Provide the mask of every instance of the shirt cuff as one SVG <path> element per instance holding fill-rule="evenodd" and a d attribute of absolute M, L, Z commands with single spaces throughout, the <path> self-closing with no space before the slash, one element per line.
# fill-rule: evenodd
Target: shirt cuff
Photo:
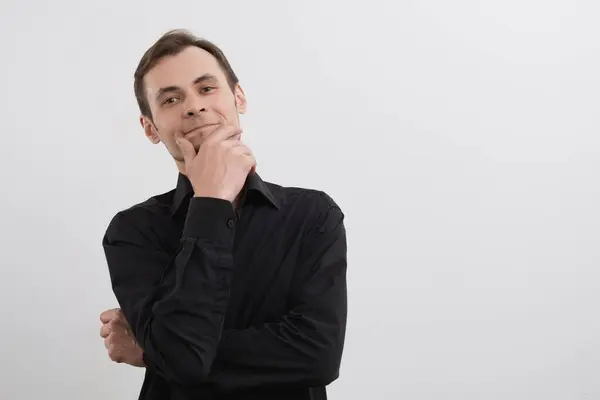
<path fill-rule="evenodd" d="M 236 220 L 236 215 L 232 203 L 227 200 L 217 198 L 203 197 L 192 197 L 189 206 L 183 231 L 183 237 L 218 242 L 227 246 L 233 245 L 234 231 Z"/>

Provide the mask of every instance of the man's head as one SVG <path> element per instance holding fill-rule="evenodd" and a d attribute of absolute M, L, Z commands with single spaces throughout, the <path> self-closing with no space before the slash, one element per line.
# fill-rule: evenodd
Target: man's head
<path fill-rule="evenodd" d="M 163 143 L 181 168 L 183 164 L 183 157 L 174 139 L 179 135 L 185 136 L 198 150 L 205 136 L 216 129 L 218 123 L 223 122 L 239 127 L 239 114 L 246 112 L 246 98 L 237 78 L 225 56 L 217 46 L 206 40 L 198 38 L 186 31 L 174 30 L 166 33 L 151 47 L 145 52 L 134 74 L 134 89 L 141 115 L 140 120 L 146 135 L 153 143 Z"/>

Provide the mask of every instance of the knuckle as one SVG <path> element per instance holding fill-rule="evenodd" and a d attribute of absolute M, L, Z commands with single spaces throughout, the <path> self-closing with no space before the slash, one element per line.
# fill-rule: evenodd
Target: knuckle
<path fill-rule="evenodd" d="M 109 351 L 109 358 L 113 361 L 117 362 L 121 362 L 122 358 L 122 356 L 115 351 Z"/>

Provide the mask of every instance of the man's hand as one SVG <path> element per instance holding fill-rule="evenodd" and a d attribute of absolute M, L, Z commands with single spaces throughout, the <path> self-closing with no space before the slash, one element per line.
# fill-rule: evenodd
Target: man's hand
<path fill-rule="evenodd" d="M 221 125 L 204 140 L 197 154 L 191 142 L 183 137 L 177 137 L 176 141 L 181 150 L 185 160 L 186 174 L 194 189 L 195 196 L 219 198 L 233 202 L 243 187 L 248 174 L 256 168 L 256 161 L 250 149 L 238 139 L 242 130 L 232 125 L 228 125 L 222 120 Z"/>
<path fill-rule="evenodd" d="M 125 363 L 134 366 L 141 367 L 145 367 L 143 359 L 143 351 L 137 342 L 121 310 L 118 308 L 107 310 L 100 315 L 100 319 L 103 324 L 100 331 L 101 336 L 104 340 L 110 359 L 118 363 Z"/>

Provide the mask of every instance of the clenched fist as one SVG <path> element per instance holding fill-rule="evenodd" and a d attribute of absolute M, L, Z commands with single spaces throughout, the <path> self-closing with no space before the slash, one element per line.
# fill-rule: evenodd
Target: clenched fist
<path fill-rule="evenodd" d="M 116 309 L 106 310 L 99 316 L 102 323 L 100 334 L 104 340 L 110 359 L 118 363 L 125 363 L 134 366 L 141 367 L 145 367 L 143 359 L 143 351 L 137 342 L 121 310 L 117 307 Z"/>
<path fill-rule="evenodd" d="M 200 147 L 197 153 L 192 143 L 184 137 L 177 137 L 176 141 L 182 152 L 185 162 L 186 174 L 194 189 L 195 196 L 219 198 L 233 202 L 242 189 L 248 175 L 256 166 L 256 161 L 251 151 L 240 139 L 241 129 L 232 125 L 227 125 L 223 119 L 220 126 L 208 135 Z"/>

